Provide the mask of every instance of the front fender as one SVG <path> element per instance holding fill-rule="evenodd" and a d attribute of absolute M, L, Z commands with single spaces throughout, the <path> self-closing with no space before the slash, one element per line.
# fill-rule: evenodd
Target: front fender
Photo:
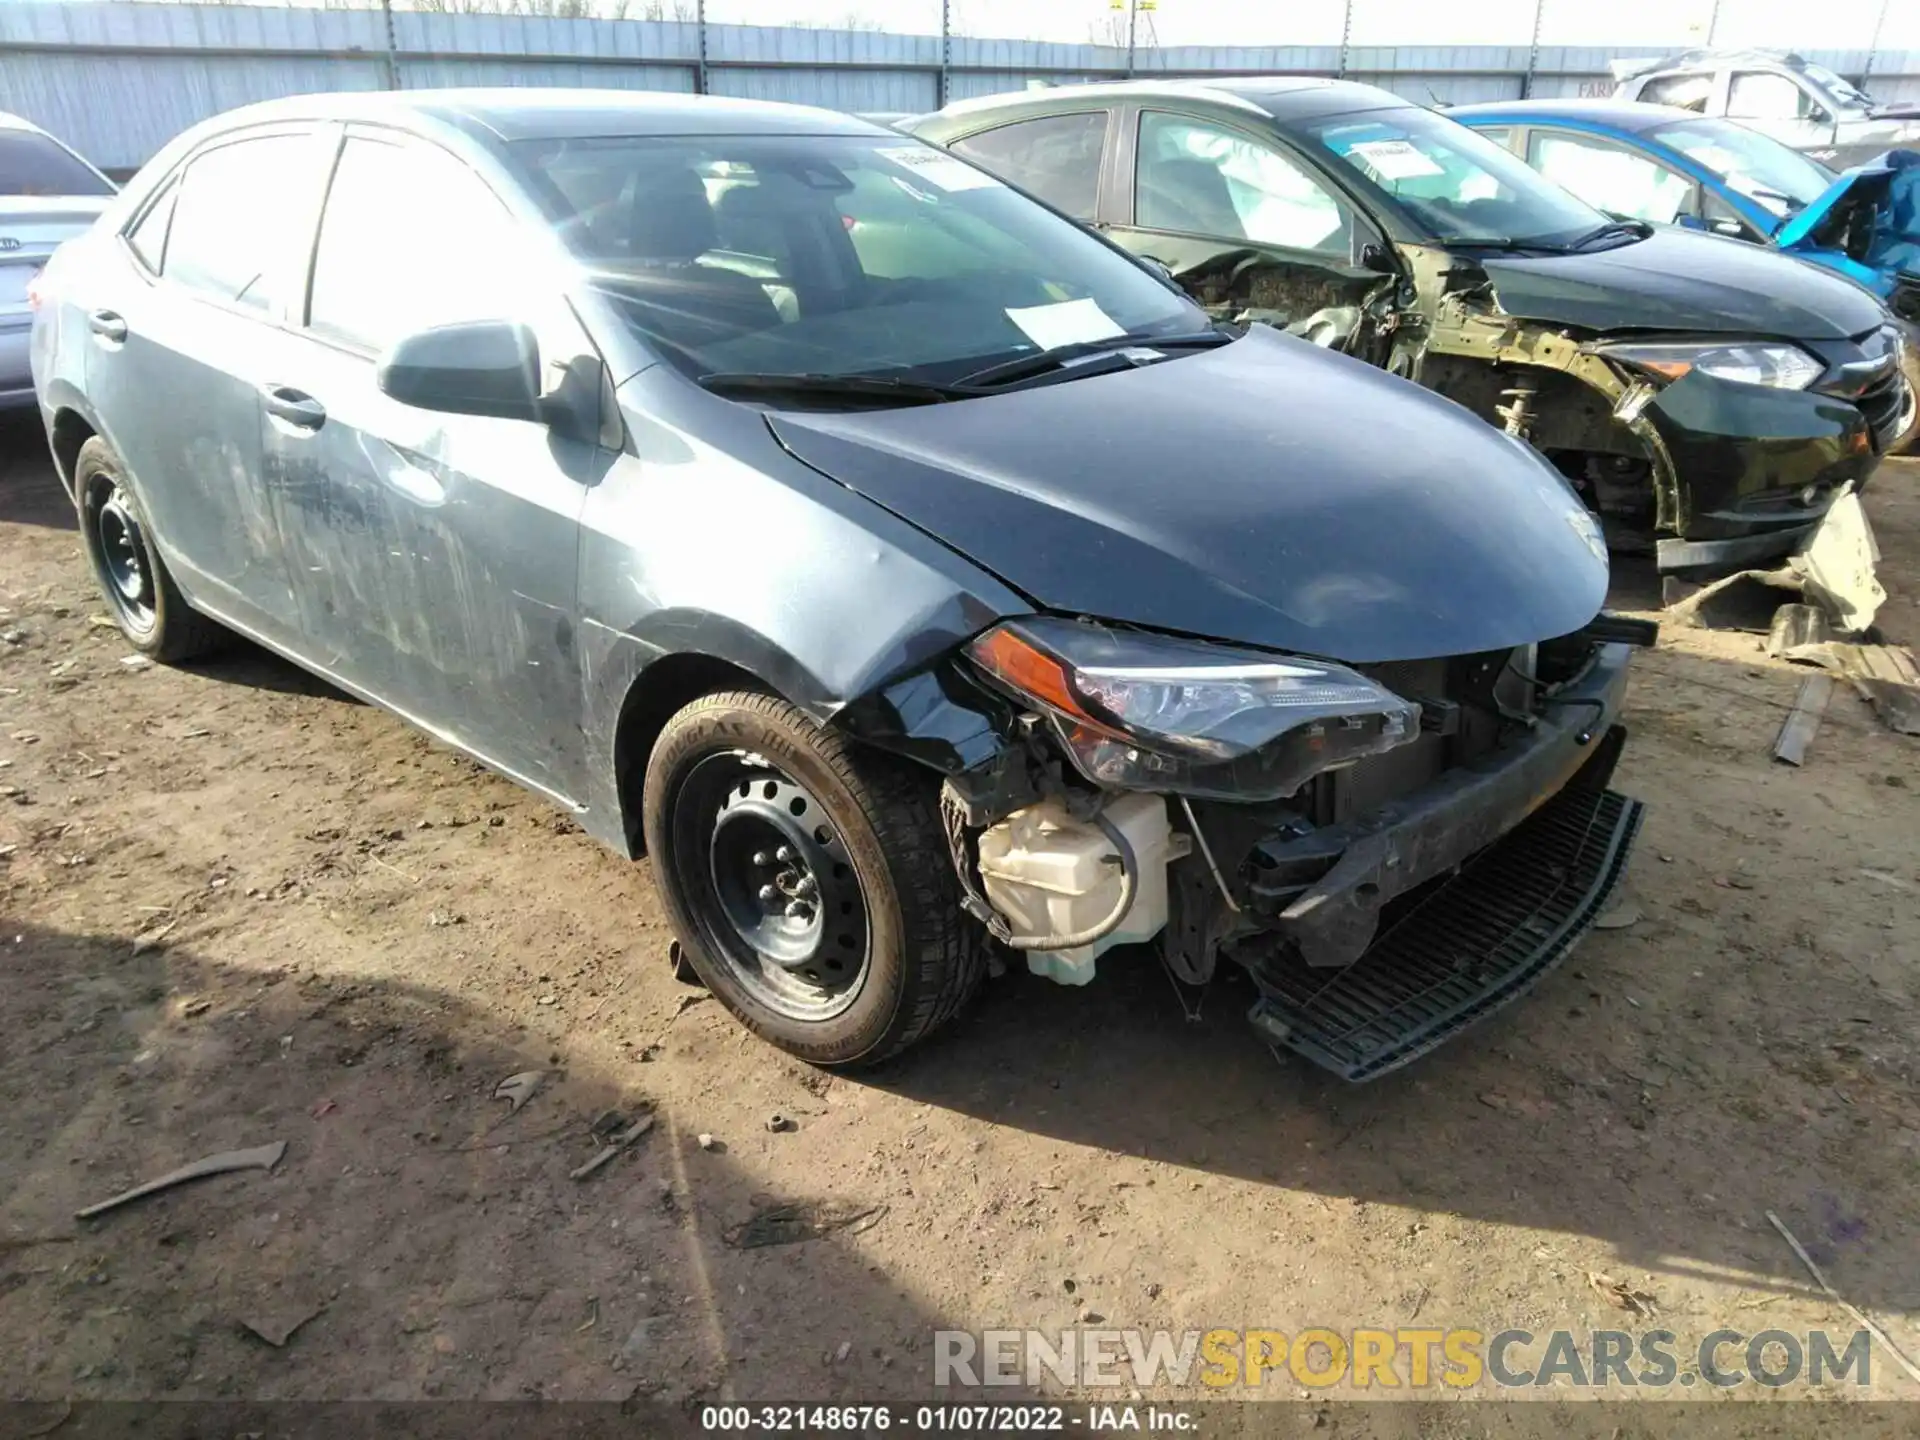
<path fill-rule="evenodd" d="M 584 729 L 589 771 L 587 824 L 601 838 L 630 852 L 634 795 L 623 794 L 618 753 L 623 719 L 668 656 L 705 657 L 745 673 L 824 723 L 832 722 L 848 704 L 941 657 L 1003 616 L 1031 611 L 1031 603 L 936 540 L 793 458 L 775 441 L 758 409 L 709 395 L 660 365 L 631 378 L 619 391 L 631 445 L 589 494 L 582 512 L 580 586 Z"/>

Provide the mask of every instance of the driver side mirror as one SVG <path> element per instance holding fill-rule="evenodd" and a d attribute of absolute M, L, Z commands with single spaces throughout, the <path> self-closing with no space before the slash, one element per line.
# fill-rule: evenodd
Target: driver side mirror
<path fill-rule="evenodd" d="M 541 395 L 538 341 L 529 326 L 505 321 L 481 321 L 434 327 L 401 338 L 379 359 L 375 384 L 385 394 L 408 405 L 432 411 L 543 423 L 551 417 Z"/>
<path fill-rule="evenodd" d="M 1358 257 L 1360 266 L 1367 271 L 1383 275 L 1393 275 L 1398 273 L 1398 266 L 1391 251 L 1382 242 L 1370 241 L 1362 245 Z"/>

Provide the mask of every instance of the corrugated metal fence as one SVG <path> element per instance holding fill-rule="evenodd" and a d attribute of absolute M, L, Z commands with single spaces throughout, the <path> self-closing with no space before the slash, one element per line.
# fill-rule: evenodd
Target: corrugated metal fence
<path fill-rule="evenodd" d="M 1662 53 L 1666 47 L 1230 47 L 1119 47 L 787 27 L 216 5 L 7 0 L 0 4 L 0 107 L 43 124 L 107 169 L 130 170 L 194 121 L 251 101 L 311 91 L 477 85 L 587 86 L 704 92 L 811 104 L 852 111 L 925 111 L 952 99 L 1022 88 L 1032 81 L 1063 84 L 1125 76 L 1281 73 L 1337 75 L 1379 85 L 1422 103 L 1605 92 L 1613 56 Z M 1920 96 L 1920 53 L 1855 51 L 1807 52 L 1844 75 L 1871 72 L 1875 92 L 1888 96 Z"/>

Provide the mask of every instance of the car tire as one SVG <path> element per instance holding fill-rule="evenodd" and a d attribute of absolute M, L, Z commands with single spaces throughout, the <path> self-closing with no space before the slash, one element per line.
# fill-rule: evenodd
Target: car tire
<path fill-rule="evenodd" d="M 130 644 L 152 659 L 172 663 L 193 659 L 218 649 L 230 634 L 216 622 L 194 611 L 181 595 L 153 541 L 150 526 L 120 462 L 106 442 L 95 436 L 82 445 L 74 465 L 74 491 L 83 543 L 100 592 L 115 623 Z"/>
<path fill-rule="evenodd" d="M 1897 437 L 1888 445 L 1886 454 L 1897 457 L 1920 455 L 1920 338 L 1905 340 L 1901 348 L 1902 371 L 1915 397 L 1914 418 L 1903 434 Z"/>
<path fill-rule="evenodd" d="M 643 823 L 657 887 L 692 968 L 718 999 L 753 1032 L 800 1059 L 821 1067 L 876 1063 L 905 1050 L 953 1017 L 977 987 L 985 968 L 984 932 L 964 914 L 932 775 L 910 763 L 862 748 L 769 693 L 710 693 L 672 716 L 652 749 L 645 780 Z"/>

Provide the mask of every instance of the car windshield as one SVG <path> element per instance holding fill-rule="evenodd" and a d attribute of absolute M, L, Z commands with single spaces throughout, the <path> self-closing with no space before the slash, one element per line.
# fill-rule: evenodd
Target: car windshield
<path fill-rule="evenodd" d="M 516 142 L 517 159 L 565 243 L 632 328 L 690 374 L 856 376 L 948 382 L 996 362 L 1119 337 L 1168 338 L 1208 331 L 1207 314 L 1127 257 L 958 157 L 904 136 L 705 135 Z"/>
<path fill-rule="evenodd" d="M 1410 107 L 1333 116 L 1305 128 L 1305 136 L 1360 176 L 1364 186 L 1378 192 L 1429 238 L 1443 243 L 1539 246 L 1546 249 L 1569 244 L 1607 225 L 1607 217 L 1537 174 L 1510 150 L 1435 112 Z"/>
<path fill-rule="evenodd" d="M 105 196 L 114 193 L 111 185 L 75 156 L 42 132 L 0 125 L 0 195 L 33 196 Z"/>
<path fill-rule="evenodd" d="M 1803 74 L 1826 91 L 1838 107 L 1845 109 L 1870 110 L 1876 103 L 1870 95 L 1841 76 L 1820 64 L 1805 64 Z"/>
<path fill-rule="evenodd" d="M 1723 178 L 1730 187 L 1781 217 L 1797 212 L 1829 188 L 1835 178 L 1824 167 L 1776 140 L 1737 124 L 1713 119 L 1679 121 L 1648 130 L 1647 139 L 1662 143 Z"/>

